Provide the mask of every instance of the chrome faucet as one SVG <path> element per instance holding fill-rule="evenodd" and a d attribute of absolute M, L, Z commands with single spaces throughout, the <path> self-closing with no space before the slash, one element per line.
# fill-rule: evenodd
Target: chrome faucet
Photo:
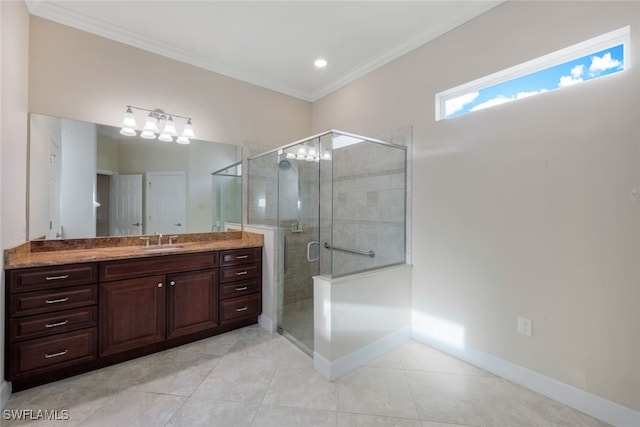
<path fill-rule="evenodd" d="M 160 246 L 162 245 L 162 237 L 163 237 L 162 233 L 155 232 L 157 233 L 154 234 L 158 235 L 157 245 Z"/>

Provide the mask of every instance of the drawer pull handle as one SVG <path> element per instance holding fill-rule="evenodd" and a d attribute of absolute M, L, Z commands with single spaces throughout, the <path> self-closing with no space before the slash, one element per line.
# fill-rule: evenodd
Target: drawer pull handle
<path fill-rule="evenodd" d="M 67 324 L 70 321 L 66 320 L 65 321 L 59 322 L 58 323 L 46 324 L 45 325 L 46 328 L 50 328 L 54 327 L 63 326 Z"/>
<path fill-rule="evenodd" d="M 243 306 L 245 307 L 237 308 L 234 310 L 237 312 L 242 312 L 248 310 L 248 307 L 247 306 Z"/>
<path fill-rule="evenodd" d="M 176 282 L 172 280 L 172 281 L 169 282 L 170 286 L 175 286 L 176 284 Z"/>
<path fill-rule="evenodd" d="M 53 280 L 59 280 L 68 278 L 71 276 L 68 274 L 64 275 L 56 276 L 48 276 L 44 279 L 48 281 Z"/>
<path fill-rule="evenodd" d="M 248 257 L 248 255 L 240 255 L 242 256 L 237 256 L 234 258 L 239 259 L 247 259 Z"/>
<path fill-rule="evenodd" d="M 51 304 L 67 302 L 69 299 L 69 297 L 67 297 L 63 298 L 54 300 L 46 300 L 46 304 Z"/>
<path fill-rule="evenodd" d="M 236 272 L 236 276 L 240 276 L 248 274 L 248 272 L 247 271 L 243 271 L 241 272 Z"/>
<path fill-rule="evenodd" d="M 246 286 L 242 287 L 236 287 L 235 290 L 238 291 L 243 291 L 248 289 L 248 287 Z"/>
<path fill-rule="evenodd" d="M 65 350 L 60 352 L 51 354 L 45 354 L 45 356 L 43 356 L 47 359 L 51 358 L 56 357 L 62 356 L 68 353 L 68 350 Z"/>

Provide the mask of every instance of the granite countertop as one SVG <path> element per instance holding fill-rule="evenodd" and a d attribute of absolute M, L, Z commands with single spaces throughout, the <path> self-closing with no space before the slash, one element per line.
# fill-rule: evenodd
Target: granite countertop
<path fill-rule="evenodd" d="M 172 245 L 168 245 L 168 236 L 164 236 L 162 246 L 157 245 L 157 236 L 149 235 L 149 246 L 145 247 L 145 241 L 138 236 L 128 237 L 109 237 L 89 239 L 45 240 L 34 240 L 4 251 L 4 269 L 12 269 L 59 265 L 63 264 L 93 262 L 123 259 L 161 256 L 221 250 L 255 247 L 263 247 L 263 238 L 262 234 L 236 231 L 226 232 L 179 234 Z"/>

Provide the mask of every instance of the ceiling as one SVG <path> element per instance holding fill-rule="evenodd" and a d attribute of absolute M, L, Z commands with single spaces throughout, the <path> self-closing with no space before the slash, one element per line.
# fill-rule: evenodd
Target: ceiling
<path fill-rule="evenodd" d="M 31 14 L 244 81 L 308 101 L 314 101 L 485 12 L 503 1 L 255 1 L 182 1 L 152 0 L 132 1 L 110 0 L 75 0 L 69 1 L 25 0 Z M 324 69 L 314 68 L 313 61 L 320 57 L 329 61 Z"/>

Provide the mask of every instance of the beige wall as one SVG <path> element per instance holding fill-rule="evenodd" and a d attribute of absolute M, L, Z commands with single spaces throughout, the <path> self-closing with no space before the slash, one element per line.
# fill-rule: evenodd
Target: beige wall
<path fill-rule="evenodd" d="M 0 39 L 1 43 L 0 66 L 1 105 L 0 124 L 0 197 L 2 209 L 0 216 L 0 248 L 5 249 L 24 242 L 26 202 L 26 156 L 28 83 L 27 78 L 28 70 L 29 16 L 23 1 L 14 2 L 2 1 L 0 5 Z M 2 257 L 0 257 L 0 270 L 2 277 L 0 284 L 0 307 L 4 307 L 5 281 Z M 8 397 L 9 388 L 3 377 L 0 381 L 0 408 Z M 4 373 L 4 351 L 0 351 L 0 372 Z M 4 331 L 4 313 L 0 318 L 0 330 Z M 0 348 L 4 349 L 4 334 L 0 334 Z"/>
<path fill-rule="evenodd" d="M 458 332 L 463 345 L 500 358 L 640 411 L 640 311 L 637 306 L 640 299 L 640 203 L 629 201 L 629 191 L 640 186 L 639 66 L 600 80 L 435 123 L 435 93 L 632 23 L 632 57 L 640 58 L 640 39 L 638 29 L 639 2 L 508 2 L 313 104 L 313 132 L 331 127 L 372 136 L 407 125 L 414 125 L 413 188 L 413 294 L 414 326 L 428 332 L 440 321 Z M 533 319 L 533 337 L 516 334 L 517 315 Z"/>
<path fill-rule="evenodd" d="M 39 18 L 31 16 L 30 36 L 29 110 L 33 112 L 117 126 L 121 124 L 126 104 L 152 109 L 160 108 L 168 112 L 192 117 L 194 128 L 198 139 L 241 145 L 245 142 L 259 143 L 274 147 L 307 136 L 310 131 L 310 103 L 172 60 Z"/>

